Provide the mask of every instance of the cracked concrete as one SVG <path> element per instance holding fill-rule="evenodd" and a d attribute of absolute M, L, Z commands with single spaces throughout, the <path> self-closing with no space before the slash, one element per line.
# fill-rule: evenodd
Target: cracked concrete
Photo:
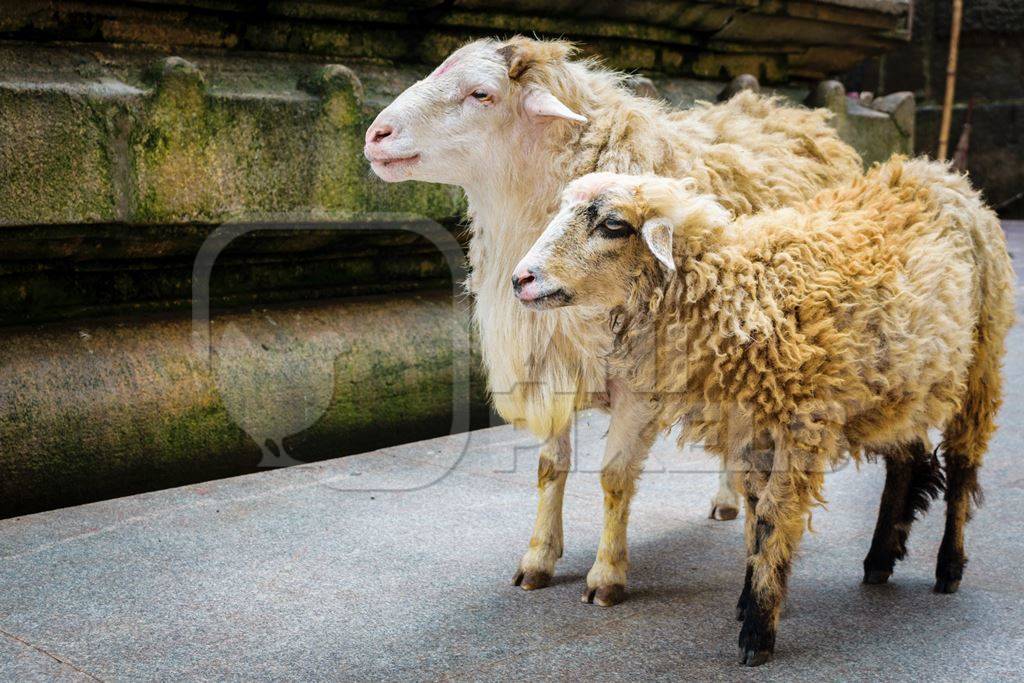
<path fill-rule="evenodd" d="M 600 531 L 600 492 L 596 471 L 606 419 L 599 414 L 582 414 L 576 438 L 580 456 L 569 481 L 566 505 L 566 551 L 552 586 L 529 594 L 509 584 L 533 523 L 535 461 L 528 437 L 503 427 L 397 447 L 369 454 L 0 521 L 0 680 L 308 679 L 349 680 L 643 679 L 914 680 L 1020 678 L 1024 637 L 1024 463 L 1019 456 L 1024 412 L 1024 336 L 1019 326 L 1012 334 L 1006 372 L 1008 396 L 982 478 L 987 501 L 967 529 L 967 549 L 971 559 L 960 593 L 947 597 L 931 593 L 934 559 L 942 529 L 941 504 L 913 529 L 909 554 L 887 586 L 861 586 L 861 562 L 869 543 L 883 475 L 881 466 L 847 467 L 827 479 L 828 510 L 818 512 L 795 569 L 774 662 L 752 673 L 733 664 L 737 631 L 732 610 L 742 582 L 742 524 L 705 519 L 717 475 L 698 449 L 679 454 L 663 439 L 650 460 L 632 515 L 630 600 L 609 610 L 578 602 Z M 1012 251 L 1024 250 L 1024 223 L 1009 229 Z"/>

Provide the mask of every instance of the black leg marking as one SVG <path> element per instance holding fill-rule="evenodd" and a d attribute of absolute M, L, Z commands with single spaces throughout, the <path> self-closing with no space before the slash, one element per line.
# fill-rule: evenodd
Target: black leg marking
<path fill-rule="evenodd" d="M 776 617 L 782 595 L 764 595 L 751 591 L 748 597 L 739 639 L 739 662 L 746 666 L 758 666 L 770 660 L 774 651 L 776 635 Z M 755 553 L 760 553 L 763 543 L 774 530 L 773 525 L 760 517 L 757 521 L 755 537 Z M 775 568 L 782 574 L 781 581 L 784 585 L 789 566 Z"/>
<path fill-rule="evenodd" d="M 982 499 L 982 493 L 977 480 L 977 466 L 968 463 L 966 457 L 953 453 L 946 453 L 946 501 L 947 505 L 945 530 L 937 558 L 935 592 L 950 594 L 958 590 L 967 560 L 964 550 L 964 528 L 971 515 L 971 501 L 980 506 Z"/>
<path fill-rule="evenodd" d="M 750 599 L 753 574 L 753 567 L 750 560 L 752 555 L 757 552 L 756 543 L 756 539 L 751 539 L 750 545 L 746 548 L 746 569 L 743 589 L 736 606 L 736 620 L 742 622 L 744 619 L 747 605 Z M 753 495 L 748 495 L 746 499 L 748 519 L 757 514 L 755 513 L 759 498 Z"/>
<path fill-rule="evenodd" d="M 743 621 L 750 598 L 753 572 L 753 568 L 748 559 L 744 583 L 744 585 L 736 607 L 736 617 L 737 621 Z"/>
<path fill-rule="evenodd" d="M 944 481 L 937 457 L 925 449 L 922 442 L 917 441 L 901 447 L 896 453 L 886 456 L 886 481 L 879 508 L 878 518 L 870 550 L 864 560 L 864 584 L 881 584 L 886 582 L 891 575 L 896 561 L 905 558 L 907 539 L 913 522 L 927 511 L 932 500 L 938 497 L 944 487 Z"/>

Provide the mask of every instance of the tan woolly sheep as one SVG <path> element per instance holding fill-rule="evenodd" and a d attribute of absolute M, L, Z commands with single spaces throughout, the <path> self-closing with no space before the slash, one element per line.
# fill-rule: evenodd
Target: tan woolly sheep
<path fill-rule="evenodd" d="M 806 204 L 733 219 L 723 205 L 688 180 L 606 174 L 591 174 L 571 184 L 558 214 L 517 268 L 513 284 L 519 299 L 533 310 L 575 307 L 610 315 L 617 338 L 609 360 L 620 389 L 613 394 L 610 439 L 617 469 L 637 472 L 656 431 L 681 423 L 683 440 L 704 441 L 735 474 L 746 500 L 748 571 L 739 603 L 741 662 L 754 666 L 770 658 L 792 558 L 813 506 L 822 503 L 823 473 L 848 453 L 874 452 L 887 459 L 887 480 L 874 541 L 865 563 L 865 583 L 887 581 L 896 559 L 902 558 L 911 521 L 943 484 L 934 459 L 920 447 L 932 427 L 942 429 L 946 479 L 947 520 L 936 568 L 935 592 L 950 593 L 958 588 L 965 563 L 962 529 L 980 492 L 977 475 L 1001 400 L 1000 364 L 1014 312 L 1014 278 L 1001 227 L 964 178 L 931 161 L 894 159 L 846 186 L 824 191 Z M 601 475 L 610 510 L 625 518 L 634 479 Z"/>
<path fill-rule="evenodd" d="M 458 49 L 428 77 L 410 87 L 382 112 L 367 131 L 365 153 L 375 173 L 387 181 L 417 180 L 460 185 L 468 198 L 471 235 L 469 288 L 475 297 L 475 316 L 494 406 L 509 423 L 525 425 L 543 441 L 538 472 L 539 503 L 535 528 L 514 580 L 525 589 L 547 586 L 562 551 L 562 500 L 570 458 L 570 423 L 575 410 L 592 405 L 606 408 L 605 360 L 612 338 L 603 318 L 578 307 L 541 316 L 518 305 L 507 284 L 513 270 L 557 208 L 560 194 L 570 180 L 596 170 L 692 177 L 704 191 L 715 193 L 729 209 L 740 215 L 805 200 L 821 189 L 862 173 L 859 157 L 828 125 L 826 112 L 789 107 L 745 91 L 727 102 L 677 112 L 661 102 L 634 96 L 621 85 L 623 76 L 597 67 L 592 61 L 570 61 L 571 45 L 558 41 L 539 41 L 518 37 L 507 41 L 481 40 Z M 626 547 L 625 524 L 609 516 L 584 599 L 607 605 L 623 599 L 625 579 L 608 560 Z M 737 505 L 736 495 L 724 486 L 715 499 L 722 511 Z M 609 450 L 606 467 L 615 467 Z"/>

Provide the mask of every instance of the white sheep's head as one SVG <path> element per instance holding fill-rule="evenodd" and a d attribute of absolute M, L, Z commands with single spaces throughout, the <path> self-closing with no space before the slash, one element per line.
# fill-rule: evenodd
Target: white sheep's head
<path fill-rule="evenodd" d="M 674 242 L 685 234 L 689 236 L 724 227 L 730 220 L 730 213 L 710 196 L 699 194 L 692 179 L 675 179 L 652 176 L 635 176 L 607 173 L 592 173 L 571 182 L 563 194 L 560 208 L 543 233 L 513 271 L 512 284 L 515 295 L 526 306 L 537 310 L 579 304 L 611 309 L 624 303 L 641 274 L 659 267 L 670 274 L 676 270 Z"/>
<path fill-rule="evenodd" d="M 475 41 L 457 50 L 426 78 L 410 86 L 379 114 L 366 132 L 364 153 L 378 177 L 389 182 L 417 180 L 467 186 L 477 179 L 494 173 L 495 167 L 507 163 L 509 154 L 526 147 L 556 122 L 584 123 L 586 119 L 556 97 L 544 83 L 551 76 L 542 71 L 564 63 L 572 50 L 571 45 L 560 41 L 540 41 L 517 37 L 505 42 L 490 40 Z"/>

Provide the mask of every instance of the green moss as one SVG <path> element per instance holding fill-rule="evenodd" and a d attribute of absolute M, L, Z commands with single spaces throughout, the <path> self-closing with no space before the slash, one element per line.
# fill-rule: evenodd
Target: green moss
<path fill-rule="evenodd" d="M 354 74 L 343 66 L 328 65 L 300 84 L 311 96 L 267 98 L 218 96 L 208 92 L 200 73 L 177 63 L 165 68 L 153 93 L 147 97 L 143 115 L 133 140 L 138 198 L 134 219 L 142 222 L 223 221 L 236 216 L 301 211 L 360 211 L 390 209 L 448 221 L 462 210 L 461 193 L 454 189 L 422 185 L 387 189 L 373 178 L 362 155 L 363 134 L 368 122 L 362 107 L 362 86 Z"/>
<path fill-rule="evenodd" d="M 114 220 L 116 216 L 116 196 L 110 164 L 106 154 L 106 126 L 95 114 L 88 97 L 52 90 L 40 91 L 0 89 L 0 223 L 75 222 L 94 222 Z"/>
<path fill-rule="evenodd" d="M 0 347 L 0 365 L 15 369 L 0 376 L 1 395 L 12 397 L 0 412 L 0 510 L 0 516 L 254 470 L 262 457 L 257 445 L 269 438 L 303 460 L 331 457 L 447 432 L 451 424 L 453 363 L 472 362 L 468 348 L 453 348 L 452 327 L 457 321 L 465 332 L 470 321 L 465 310 L 454 311 L 446 296 L 435 295 L 416 300 L 393 300 L 289 308 L 221 318 L 214 326 L 214 356 L 212 369 L 192 355 L 189 321 L 156 321 L 126 325 L 92 323 L 80 329 L 55 328 L 13 335 L 11 343 Z M 484 404 L 477 375 L 474 414 L 479 418 Z"/>

